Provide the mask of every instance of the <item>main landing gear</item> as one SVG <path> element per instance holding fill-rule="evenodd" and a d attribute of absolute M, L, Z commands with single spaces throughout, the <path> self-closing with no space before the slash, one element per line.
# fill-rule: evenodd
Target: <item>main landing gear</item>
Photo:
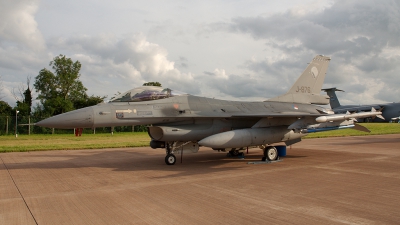
<path fill-rule="evenodd" d="M 233 149 L 229 151 L 227 155 L 230 156 L 239 156 L 240 152 L 238 150 L 234 149 Z"/>
<path fill-rule="evenodd" d="M 233 149 L 231 150 L 227 153 L 227 157 L 239 157 L 244 158 L 244 153 L 240 151 L 237 149 Z"/>
<path fill-rule="evenodd" d="M 278 153 L 277 149 L 273 146 L 269 146 L 264 149 L 264 156 L 262 157 L 262 161 L 266 161 L 266 160 L 270 161 L 274 161 L 278 159 Z"/>

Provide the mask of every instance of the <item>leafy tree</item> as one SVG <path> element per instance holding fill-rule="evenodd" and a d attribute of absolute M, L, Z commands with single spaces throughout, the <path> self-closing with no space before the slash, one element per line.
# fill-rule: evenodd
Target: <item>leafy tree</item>
<path fill-rule="evenodd" d="M 77 109 L 91 106 L 96 105 L 102 102 L 103 102 L 106 97 L 107 96 L 99 97 L 101 96 L 97 96 L 91 95 L 93 96 L 82 98 L 84 99 L 79 99 L 73 102 L 74 108 Z"/>
<path fill-rule="evenodd" d="M 23 116 L 27 116 L 31 115 L 32 99 L 32 91 L 30 87 L 30 79 L 28 76 L 27 81 L 27 86 L 26 90 L 22 92 L 23 88 L 24 90 L 24 85 L 21 85 L 19 88 L 18 87 L 21 98 L 17 96 L 17 95 L 13 89 L 13 94 L 15 98 L 17 101 L 17 105 L 14 110 L 16 110 L 20 111 L 20 115 Z"/>
<path fill-rule="evenodd" d="M 162 86 L 161 83 L 157 82 L 147 82 L 142 85 L 144 86 L 157 86 L 161 87 Z"/>
<path fill-rule="evenodd" d="M 2 101 L 0 101 L 0 116 L 7 116 L 11 115 L 12 111 L 12 107 L 6 102 Z"/>
<path fill-rule="evenodd" d="M 82 64 L 78 61 L 73 62 L 71 59 L 63 55 L 59 55 L 54 58 L 49 65 L 52 66 L 53 72 L 45 68 L 41 70 L 35 80 L 34 87 L 39 94 L 37 98 L 39 99 L 42 104 L 44 109 L 48 115 L 55 115 L 73 110 L 75 101 L 81 101 L 87 97 L 86 91 L 87 90 L 79 79 L 80 75 L 79 72 Z"/>
<path fill-rule="evenodd" d="M 26 103 L 18 101 L 17 104 L 17 105 L 13 110 L 13 111 L 18 110 L 19 112 L 19 116 L 29 116 L 30 114 L 31 109 L 29 105 Z"/>
<path fill-rule="evenodd" d="M 28 87 L 23 94 L 24 94 L 24 98 L 23 102 L 28 108 L 27 114 L 29 115 L 31 114 L 32 100 L 32 91 L 30 89 L 29 84 Z"/>
<path fill-rule="evenodd" d="M 12 110 L 12 119 L 16 118 L 16 111 L 18 111 L 18 122 L 20 125 L 22 124 L 26 124 L 31 123 L 30 118 L 31 114 L 32 100 L 32 93 L 30 85 L 30 77 L 28 77 L 27 80 L 27 86 L 25 90 L 25 84 L 22 84 L 18 87 L 16 92 L 13 88 L 12 92 L 14 96 L 14 97 L 17 101 L 17 105 Z M 30 128 L 29 126 L 20 126 L 22 127 L 18 127 L 18 132 L 21 133 L 28 133 Z"/>
<path fill-rule="evenodd" d="M 10 121 L 13 117 L 12 116 L 12 109 L 10 105 L 6 102 L 2 101 L 0 101 L 0 135 L 6 133 L 7 127 L 11 128 Z"/>

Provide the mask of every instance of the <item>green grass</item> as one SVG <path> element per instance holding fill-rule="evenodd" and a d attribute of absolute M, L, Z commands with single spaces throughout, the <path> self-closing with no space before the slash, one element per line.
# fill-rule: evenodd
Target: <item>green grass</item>
<path fill-rule="evenodd" d="M 20 135 L 17 137 L 9 135 L 7 136 L 0 136 L 0 152 L 15 152 L 41 150 L 56 150 L 79 149 L 88 149 L 111 148 L 138 147 L 149 146 L 150 138 L 146 132 L 128 132 L 124 133 L 114 133 L 114 135 L 108 134 L 84 134 L 80 137 L 76 137 L 72 134 L 60 134 L 50 135 L 52 134 L 45 135 L 41 134 L 31 135 Z"/>
<path fill-rule="evenodd" d="M 314 133 L 308 135 L 304 138 L 318 138 L 333 137 L 354 136 L 375 135 L 392 134 L 396 134 L 400 133 L 400 124 L 398 123 L 360 123 L 358 124 L 368 128 L 371 132 L 371 133 L 364 132 L 353 129 L 347 129 L 330 131 Z"/>
<path fill-rule="evenodd" d="M 0 152 L 16 152 L 42 150 L 61 150 L 84 149 L 116 148 L 149 146 L 150 138 L 146 132 L 121 132 L 123 133 L 105 134 L 84 134 L 80 137 L 76 137 L 72 134 L 58 134 L 50 135 L 39 134 L 33 135 L 19 135 L 17 139 L 16 137 L 11 135 L 5 136 L 0 136 Z M 348 129 L 315 133 L 307 135 L 305 138 L 317 138 L 332 137 L 353 136 L 372 135 L 391 134 L 400 133 L 400 124 L 396 123 L 363 123 L 359 125 L 362 125 L 373 131 L 370 134 L 352 129 Z"/>

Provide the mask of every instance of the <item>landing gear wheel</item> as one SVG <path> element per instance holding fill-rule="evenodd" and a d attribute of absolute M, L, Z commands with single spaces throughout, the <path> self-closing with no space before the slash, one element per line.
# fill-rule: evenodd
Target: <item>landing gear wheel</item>
<path fill-rule="evenodd" d="M 232 156 L 239 156 L 240 152 L 238 150 L 234 149 L 233 149 L 229 151 L 229 154 Z"/>
<path fill-rule="evenodd" d="M 269 161 L 273 161 L 277 160 L 278 156 L 278 152 L 276 148 L 272 146 L 268 146 L 270 147 L 266 147 L 264 151 L 264 155 L 263 159 L 264 157 Z"/>
<path fill-rule="evenodd" d="M 167 154 L 167 156 L 165 158 L 165 163 L 168 165 L 174 165 L 176 161 L 176 159 L 175 155 L 171 154 Z"/>
<path fill-rule="evenodd" d="M 266 161 L 266 157 L 264 157 L 266 156 L 262 157 L 261 161 Z"/>

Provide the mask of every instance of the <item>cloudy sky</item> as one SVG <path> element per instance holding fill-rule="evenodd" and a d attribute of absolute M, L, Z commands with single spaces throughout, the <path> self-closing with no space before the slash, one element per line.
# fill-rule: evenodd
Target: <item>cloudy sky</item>
<path fill-rule="evenodd" d="M 167 1 L 147 0 L 68 0 L 0 0 L 0 76 L 3 84 L 2 99 L 14 107 L 15 100 L 10 92 L 25 82 L 29 75 L 33 80 L 42 68 L 49 68 L 49 63 L 55 56 L 62 54 L 82 64 L 80 79 L 90 94 L 112 97 L 118 92 L 123 92 L 149 81 L 158 81 L 164 86 L 195 95 L 233 100 L 263 100 L 282 94 L 287 91 L 315 55 L 326 55 L 332 57 L 324 87 L 335 87 L 347 91 L 338 95 L 342 104 L 359 104 L 400 101 L 400 2 L 393 0 L 285 0 L 276 1 L 254 0 L 213 0 L 190 1 L 176 0 Z"/>

